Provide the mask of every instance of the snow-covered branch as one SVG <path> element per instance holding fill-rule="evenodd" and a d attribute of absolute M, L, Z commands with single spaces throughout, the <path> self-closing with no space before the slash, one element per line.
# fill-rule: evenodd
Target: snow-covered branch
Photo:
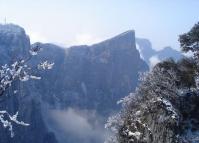
<path fill-rule="evenodd" d="M 40 50 L 41 52 L 41 48 L 39 45 L 35 45 L 29 50 L 30 54 L 28 58 L 22 59 L 19 60 L 10 65 L 6 64 L 0 67 L 0 96 L 4 96 L 4 92 L 11 86 L 13 82 L 18 80 L 24 82 L 29 80 L 30 79 L 39 80 L 42 78 L 33 74 L 32 73 L 33 69 L 32 67 L 28 65 L 28 63 L 33 57 L 33 56 L 37 55 Z M 10 130 L 11 137 L 14 137 L 13 124 L 13 123 L 24 126 L 29 126 L 29 124 L 25 123 L 22 121 L 18 121 L 17 116 L 18 118 L 18 112 L 15 113 L 17 114 L 11 115 L 6 111 L 0 111 L 0 123 L 4 124 L 3 125 L 3 127 L 8 128 L 9 132 Z M 36 69 L 40 70 L 40 69 L 44 70 L 48 70 L 53 68 L 54 63 L 46 61 L 39 63 L 36 68 Z M 18 93 L 17 92 L 15 89 L 14 94 Z"/>
<path fill-rule="evenodd" d="M 22 121 L 18 121 L 17 116 L 18 118 L 18 112 L 15 113 L 17 114 L 11 115 L 6 111 L 0 111 L 0 121 L 3 125 L 4 128 L 8 128 L 8 129 L 10 132 L 10 136 L 13 137 L 14 137 L 13 124 L 13 123 L 24 126 L 29 126 L 29 124 L 25 123 Z"/>

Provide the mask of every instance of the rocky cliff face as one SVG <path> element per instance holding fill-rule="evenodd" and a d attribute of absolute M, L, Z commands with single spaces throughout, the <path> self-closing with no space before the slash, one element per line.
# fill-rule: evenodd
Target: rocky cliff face
<path fill-rule="evenodd" d="M 49 100 L 48 102 L 55 102 L 53 94 L 57 93 L 56 94 L 57 100 L 61 100 L 65 102 L 59 102 L 60 106 L 67 107 L 77 107 L 85 109 L 94 109 L 104 114 L 110 113 L 112 109 L 116 109 L 117 107 L 116 102 L 122 97 L 128 94 L 129 92 L 134 90 L 138 83 L 138 73 L 147 70 L 148 68 L 144 61 L 140 59 L 139 54 L 135 47 L 135 40 L 133 31 L 129 31 L 113 38 L 92 46 L 78 46 L 72 47 L 61 53 L 62 49 L 59 49 L 52 45 L 48 44 L 42 44 L 43 50 L 39 58 L 43 58 L 48 57 L 48 59 L 55 62 L 55 67 L 53 71 L 49 72 L 49 75 L 47 75 L 46 80 L 41 80 L 42 87 L 47 87 L 46 91 L 50 92 L 42 95 L 42 99 Z"/>
<path fill-rule="evenodd" d="M 1 52 L 0 61 L 1 65 L 4 64 L 8 64 L 11 62 L 16 60 L 17 59 L 24 57 L 26 57 L 29 49 L 30 47 L 30 42 L 29 38 L 25 33 L 24 29 L 15 25 L 0 25 L 0 54 Z"/>
<path fill-rule="evenodd" d="M 55 130 L 52 125 L 53 122 L 49 122 L 48 117 L 48 111 L 56 109 L 63 110 L 69 107 L 88 110 L 93 110 L 102 116 L 105 117 L 117 109 L 116 101 L 125 96 L 130 92 L 134 90 L 138 83 L 138 76 L 139 72 L 148 70 L 147 64 L 140 58 L 139 53 L 136 49 L 135 44 L 135 36 L 134 31 L 129 31 L 106 41 L 90 46 L 75 46 L 68 49 L 64 49 L 52 44 L 40 44 L 43 50 L 39 55 L 28 64 L 34 65 L 40 61 L 48 60 L 54 62 L 55 64 L 54 68 L 50 71 L 44 73 L 42 72 L 37 72 L 34 74 L 41 76 L 43 80 L 37 81 L 29 81 L 26 83 L 16 83 L 7 93 L 7 95 L 11 95 L 16 88 L 19 92 L 17 94 L 13 95 L 7 100 L 3 100 L 1 104 L 1 109 L 8 109 L 12 114 L 19 110 L 20 118 L 21 119 L 30 124 L 30 126 L 26 128 L 15 126 L 16 134 L 12 140 L 9 136 L 8 132 L 1 127 L 0 138 L 0 143 L 36 143 L 57 143 L 58 133 L 54 134 Z M 0 50 L 2 50 L 1 55 L 1 64 L 14 61 L 17 58 L 23 57 L 27 55 L 30 47 L 29 39 L 22 28 L 14 25 L 0 25 Z M 81 137 L 79 140 L 75 140 L 75 142 L 82 142 Z M 99 142 L 92 139 L 88 142 Z M 74 139 L 69 139 L 68 142 L 74 141 Z M 61 141 L 65 143 L 67 140 Z M 62 136 L 67 136 L 66 134 Z"/>
<path fill-rule="evenodd" d="M 25 120 L 23 121 L 28 122 L 33 125 L 26 128 L 14 126 L 14 130 L 16 134 L 14 138 L 10 138 L 10 134 L 8 130 L 2 127 L 2 124 L 0 124 L 0 143 L 25 143 L 29 142 L 31 143 L 36 142 L 41 143 L 50 142 L 55 143 L 57 142 L 55 138 L 54 134 L 49 132 L 43 120 L 43 117 L 41 111 L 41 105 L 40 98 L 34 97 L 28 94 L 28 90 L 25 90 L 27 85 L 23 83 L 16 81 L 11 88 L 8 89 L 3 97 L 1 97 L 0 104 L 0 110 L 7 110 L 10 114 L 15 114 L 18 110 L 20 115 L 20 120 Z M 10 64 L 18 60 L 22 59 L 26 59 L 29 53 L 30 45 L 29 37 L 25 33 L 24 29 L 18 26 L 10 24 L 11 25 L 0 25 L 0 62 L 1 66 L 5 64 Z M 14 92 L 16 90 L 18 91 L 15 95 Z M 35 91 L 30 91 L 33 92 Z"/>

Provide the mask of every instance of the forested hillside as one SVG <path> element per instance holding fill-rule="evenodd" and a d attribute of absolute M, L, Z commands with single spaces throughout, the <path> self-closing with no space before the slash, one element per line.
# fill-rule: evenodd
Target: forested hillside
<path fill-rule="evenodd" d="M 141 75 L 142 82 L 135 92 L 124 98 L 120 101 L 124 107 L 117 115 L 110 117 L 106 127 L 111 129 L 115 134 L 107 140 L 107 142 L 132 143 L 195 143 L 199 142 L 199 110 L 198 73 L 198 67 L 199 59 L 198 61 L 199 45 L 199 22 L 187 33 L 180 35 L 179 41 L 181 45 L 182 51 L 187 52 L 191 51 L 194 55 L 189 58 L 185 58 L 181 59 L 176 62 L 172 59 L 164 61 L 158 64 L 149 72 L 142 76 Z"/>

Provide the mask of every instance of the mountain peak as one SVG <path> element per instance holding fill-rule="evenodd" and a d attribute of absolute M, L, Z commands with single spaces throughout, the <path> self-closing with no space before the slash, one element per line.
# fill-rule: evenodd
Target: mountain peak
<path fill-rule="evenodd" d="M 127 31 L 126 31 L 116 36 L 117 37 L 118 36 L 122 36 L 135 35 L 135 31 L 133 30 L 129 30 Z"/>
<path fill-rule="evenodd" d="M 13 24 L 0 24 L 0 33 L 7 34 L 18 34 L 16 35 L 21 34 L 25 34 L 25 30 L 21 27 L 17 25 Z"/>
<path fill-rule="evenodd" d="M 100 45 L 103 44 L 107 46 L 109 45 L 113 45 L 110 47 L 115 48 L 132 48 L 136 49 L 135 46 L 136 48 L 135 43 L 135 31 L 133 30 L 129 30 L 125 32 L 124 32 L 113 37 L 99 43 L 95 44 L 94 45 L 96 46 L 100 44 Z"/>
<path fill-rule="evenodd" d="M 29 38 L 26 34 L 24 29 L 22 27 L 12 24 L 0 24 L 0 54 L 1 52 L 0 61 L 1 61 L 0 64 L 7 64 L 5 63 L 12 60 L 16 60 L 20 58 L 25 57 L 27 56 L 29 52 L 28 52 L 30 47 L 30 43 Z M 12 57 L 6 56 L 5 53 L 9 53 L 13 56 Z"/>
<path fill-rule="evenodd" d="M 127 31 L 122 33 L 112 38 L 113 39 L 114 39 L 117 38 L 115 39 L 122 38 L 126 38 L 124 39 L 128 38 L 135 39 L 135 31 L 133 30 L 129 30 Z"/>

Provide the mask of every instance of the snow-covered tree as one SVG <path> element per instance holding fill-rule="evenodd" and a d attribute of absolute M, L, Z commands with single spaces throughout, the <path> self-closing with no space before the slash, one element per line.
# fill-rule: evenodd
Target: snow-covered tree
<path fill-rule="evenodd" d="M 21 60 L 16 61 L 10 65 L 5 65 L 1 66 L 0 71 L 0 96 L 6 96 L 4 93 L 8 88 L 12 86 L 12 83 L 18 80 L 24 82 L 30 80 L 28 79 L 33 79 L 37 80 L 42 78 L 40 77 L 35 75 L 31 72 L 34 70 L 33 67 L 29 66 L 28 63 L 28 62 L 41 51 L 41 48 L 39 44 L 37 44 L 32 46 L 29 52 L 30 53 L 28 57 L 24 59 L 19 59 Z M 12 137 L 14 136 L 13 127 L 13 123 L 24 126 L 29 126 L 29 124 L 22 121 L 18 121 L 17 116 L 18 118 L 18 112 L 15 113 L 17 114 L 11 115 L 5 110 L 1 111 L 0 112 L 0 123 L 4 124 L 3 125 L 3 127 L 8 128 L 11 134 L 11 138 Z M 52 68 L 54 64 L 47 61 L 44 61 L 40 63 L 39 62 L 37 68 L 35 69 L 42 70 L 48 70 Z M 14 91 L 14 95 L 16 92 L 18 91 Z"/>
<path fill-rule="evenodd" d="M 181 35 L 180 34 L 179 40 L 182 50 L 182 51 L 186 52 L 190 52 L 189 51 L 196 53 L 197 55 L 199 51 L 199 22 L 195 24 L 190 31 Z"/>
<path fill-rule="evenodd" d="M 194 59 L 196 63 L 197 67 L 196 75 L 198 76 L 195 77 L 196 85 L 199 89 L 199 22 L 195 24 L 191 29 L 191 30 L 186 33 L 185 33 L 181 35 L 180 34 L 179 40 L 182 50 L 182 51 L 186 52 L 190 52 L 194 55 Z"/>
<path fill-rule="evenodd" d="M 179 118 L 177 112 L 170 101 L 174 101 L 178 94 L 177 86 L 178 78 L 174 68 L 166 69 L 163 65 L 159 65 L 154 67 L 154 69 L 143 77 L 142 76 L 142 81 L 141 85 L 137 88 L 136 92 L 131 94 L 120 101 L 123 106 L 123 110 L 115 116 L 109 118 L 107 125 L 106 123 L 106 128 L 110 128 L 115 133 L 115 141 L 120 142 L 146 142 L 152 139 L 153 134 L 152 133 L 150 127 L 147 123 L 143 117 L 147 117 L 147 115 L 157 111 L 155 111 L 157 106 L 163 109 L 168 112 L 167 116 L 167 120 L 171 120 L 171 122 L 177 123 Z M 166 120 L 165 118 L 160 120 Z"/>
<path fill-rule="evenodd" d="M 187 52 L 189 51 L 193 52 L 193 58 L 185 58 L 176 62 L 171 59 L 157 64 L 149 73 L 145 74 L 140 78 L 143 80 L 135 92 L 124 98 L 117 103 L 122 103 L 122 110 L 117 114 L 109 118 L 106 127 L 110 129 L 113 134 L 107 141 L 107 143 L 155 143 L 159 142 L 164 143 L 194 143 L 199 141 L 199 126 L 197 125 L 199 121 L 198 110 L 199 106 L 199 94 L 198 90 L 199 84 L 199 39 L 199 22 L 187 33 L 180 36 L 180 43 L 183 51 Z"/>

